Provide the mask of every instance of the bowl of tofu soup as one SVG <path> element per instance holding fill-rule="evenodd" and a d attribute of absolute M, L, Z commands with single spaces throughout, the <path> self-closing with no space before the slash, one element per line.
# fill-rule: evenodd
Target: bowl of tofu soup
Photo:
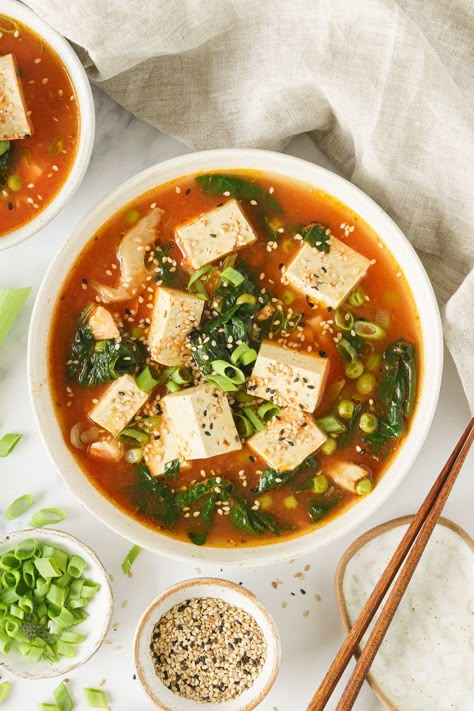
<path fill-rule="evenodd" d="M 80 61 L 67 41 L 29 9 L 15 0 L 0 0 L 0 250 L 13 246 L 35 234 L 60 212 L 79 187 L 89 162 L 94 138 L 95 115 L 90 85 Z"/>
<path fill-rule="evenodd" d="M 370 515 L 396 491 L 423 443 L 436 407 L 442 367 L 442 337 L 438 309 L 431 285 L 415 252 L 390 218 L 356 187 L 325 169 L 287 155 L 255 150 L 215 150 L 180 157 L 149 168 L 113 191 L 81 221 L 46 274 L 35 305 L 30 331 L 28 365 L 32 401 L 39 429 L 59 472 L 89 510 L 116 531 L 145 548 L 174 557 L 223 564 L 259 564 L 292 558 L 333 542 Z"/>

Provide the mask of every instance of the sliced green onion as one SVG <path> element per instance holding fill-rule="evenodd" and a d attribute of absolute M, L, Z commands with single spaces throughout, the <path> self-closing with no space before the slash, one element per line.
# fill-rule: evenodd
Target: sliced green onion
<path fill-rule="evenodd" d="M 348 378 L 352 379 L 356 379 L 360 377 L 364 371 L 364 366 L 360 360 L 352 360 L 345 368 L 345 373 Z"/>
<path fill-rule="evenodd" d="M 6 682 L 0 683 L 0 703 L 1 703 L 6 700 L 10 691 L 12 684 L 12 683 L 8 681 L 4 681 Z"/>
<path fill-rule="evenodd" d="M 340 434 L 346 431 L 346 427 L 336 416 L 332 415 L 328 415 L 321 418 L 317 419 L 315 423 L 319 427 L 324 431 L 329 434 Z"/>
<path fill-rule="evenodd" d="M 5 514 L 7 519 L 12 520 L 20 516 L 26 512 L 30 508 L 33 503 L 33 498 L 30 494 L 26 494 L 19 497 L 11 503 L 7 509 Z"/>
<path fill-rule="evenodd" d="M 378 419 L 374 414 L 366 412 L 362 414 L 360 418 L 359 425 L 360 429 L 365 433 L 370 434 L 376 431 L 378 427 Z"/>
<path fill-rule="evenodd" d="M 366 295 L 364 291 L 360 286 L 349 296 L 349 303 L 351 306 L 358 307 L 362 306 L 365 302 L 366 298 Z"/>
<path fill-rule="evenodd" d="M 265 429 L 265 425 L 257 414 L 249 407 L 243 407 L 242 409 L 247 418 L 248 418 L 256 431 L 262 431 Z"/>
<path fill-rule="evenodd" d="M 221 272 L 220 277 L 221 280 L 230 282 L 235 287 L 239 286 L 246 278 L 239 272 L 231 267 L 227 267 Z"/>
<path fill-rule="evenodd" d="M 231 379 L 224 375 L 215 374 L 206 376 L 206 380 L 211 383 L 217 386 L 225 392 L 230 392 L 237 391 L 238 389 Z"/>
<path fill-rule="evenodd" d="M 245 381 L 245 376 L 241 369 L 230 363 L 226 361 L 222 360 L 214 360 L 210 364 L 214 372 L 219 375 L 227 377 L 230 381 L 236 385 L 242 385 Z"/>
<path fill-rule="evenodd" d="M 345 361 L 346 363 L 353 361 L 357 359 L 357 352 L 353 346 L 349 342 L 346 338 L 342 338 L 337 345 L 337 349 L 341 356 Z"/>
<path fill-rule="evenodd" d="M 142 448 L 135 447 L 128 450 L 125 454 L 125 459 L 128 463 L 132 464 L 136 464 L 142 461 L 144 456 Z"/>
<path fill-rule="evenodd" d="M 14 289 L 0 289 L 0 346 L 2 345 L 7 335 L 16 319 L 23 307 L 31 291 L 31 287 Z"/>
<path fill-rule="evenodd" d="M 172 371 L 170 375 L 171 380 L 176 383 L 180 385 L 188 384 L 192 382 L 192 373 L 190 369 L 186 367 L 180 366 L 176 366 Z"/>
<path fill-rule="evenodd" d="M 183 388 L 179 384 L 172 380 L 171 380 L 166 383 L 166 387 L 169 393 L 170 392 L 171 393 L 180 391 Z"/>
<path fill-rule="evenodd" d="M 157 428 L 161 423 L 161 417 L 159 416 L 151 416 L 141 420 L 141 425 L 145 427 L 147 430 L 151 431 Z"/>
<path fill-rule="evenodd" d="M 353 314 L 349 311 L 342 308 L 338 308 L 335 313 L 335 323 L 338 328 L 345 331 L 351 331 L 353 327 L 354 323 L 354 318 Z"/>
<path fill-rule="evenodd" d="M 324 455 L 329 456 L 333 454 L 336 451 L 337 447 L 337 441 L 336 439 L 332 437 L 328 437 L 328 438 L 321 447 L 321 451 Z"/>
<path fill-rule="evenodd" d="M 367 358 L 366 365 L 368 370 L 371 371 L 375 371 L 379 369 L 381 364 L 382 358 L 380 353 L 371 353 Z"/>
<path fill-rule="evenodd" d="M 355 493 L 361 496 L 369 494 L 373 489 L 373 483 L 369 478 L 365 478 L 358 481 L 355 485 Z"/>
<path fill-rule="evenodd" d="M 21 190 L 23 186 L 23 182 L 20 176 L 16 175 L 10 175 L 7 180 L 7 185 L 9 189 L 13 192 L 17 192 Z"/>
<path fill-rule="evenodd" d="M 145 444 L 150 440 L 150 435 L 139 428 L 135 427 L 127 427 L 120 432 L 117 438 L 120 442 L 131 445 L 138 445 Z"/>
<path fill-rule="evenodd" d="M 253 349 L 249 347 L 246 343 L 242 343 L 235 349 L 231 355 L 231 361 L 235 366 L 240 364 L 245 366 L 250 364 L 256 360 L 257 356 L 257 352 Z"/>
<path fill-rule="evenodd" d="M 160 380 L 159 376 L 156 370 L 152 366 L 148 366 L 136 376 L 136 384 L 139 389 L 146 393 L 150 392 L 159 384 Z"/>
<path fill-rule="evenodd" d="M 286 318 L 284 329 L 288 334 L 294 331 L 300 323 L 303 317 L 303 313 L 298 313 Z"/>
<path fill-rule="evenodd" d="M 324 474 L 320 474 L 313 478 L 313 492 L 317 494 L 324 494 L 329 488 L 329 484 L 328 480 Z"/>
<path fill-rule="evenodd" d="M 122 570 L 124 574 L 128 574 L 135 560 L 141 551 L 142 549 L 139 545 L 134 545 L 129 551 L 123 561 L 121 565 Z"/>
<path fill-rule="evenodd" d="M 66 568 L 68 575 L 74 578 L 80 578 L 82 575 L 86 567 L 86 563 L 81 557 L 76 555 L 72 555 L 67 564 L 67 568 Z"/>
<path fill-rule="evenodd" d="M 280 407 L 274 403 L 268 402 L 263 404 L 257 408 L 257 415 L 265 422 L 269 421 L 280 413 Z"/>
<path fill-rule="evenodd" d="M 42 702 L 44 703 L 38 703 L 37 706 L 37 711 L 59 711 L 59 710 L 58 706 L 54 703 L 46 703 Z"/>
<path fill-rule="evenodd" d="M 64 138 L 60 135 L 56 135 L 51 141 L 48 147 L 48 155 L 55 157 L 63 151 L 64 147 Z"/>
<path fill-rule="evenodd" d="M 127 212 L 125 216 L 125 220 L 128 225 L 132 225 L 136 223 L 140 218 L 141 216 L 140 212 L 137 209 L 133 208 L 128 211 Z"/>
<path fill-rule="evenodd" d="M 9 455 L 20 440 L 23 435 L 10 433 L 4 435 L 0 440 L 0 457 L 5 457 Z"/>
<path fill-rule="evenodd" d="M 378 309 L 375 316 L 375 323 L 380 327 L 386 331 L 390 328 L 390 312 L 386 309 Z"/>
<path fill-rule="evenodd" d="M 233 414 L 235 424 L 239 434 L 240 435 L 245 438 L 249 438 L 254 432 L 255 428 L 247 417 L 241 413 L 237 413 L 239 412 Z"/>
<path fill-rule="evenodd" d="M 246 404 L 253 402 L 255 400 L 254 396 L 242 390 L 240 390 L 235 394 L 235 398 L 239 403 Z"/>
<path fill-rule="evenodd" d="M 67 516 L 66 512 L 59 508 L 46 508 L 35 512 L 29 525 L 34 528 L 39 528 L 50 525 L 54 525 L 64 520 Z"/>
<path fill-rule="evenodd" d="M 192 293 L 196 293 L 206 299 L 210 297 L 201 279 L 204 275 L 212 273 L 214 268 L 213 269 L 212 265 L 205 265 L 200 268 L 191 274 L 187 286 L 187 290 Z"/>
<path fill-rule="evenodd" d="M 277 335 L 280 331 L 284 329 L 286 325 L 286 321 L 285 316 L 281 310 L 276 310 L 270 318 L 269 332 L 273 335 Z"/>
<path fill-rule="evenodd" d="M 104 709 L 108 711 L 109 707 L 106 693 L 102 690 L 99 690 L 91 688 L 84 688 L 83 690 L 85 699 L 90 708 L 95 708 Z"/>
<path fill-rule="evenodd" d="M 355 407 L 355 403 L 350 400 L 341 400 L 338 405 L 337 408 L 339 416 L 344 419 L 351 420 Z"/>
<path fill-rule="evenodd" d="M 355 321 L 353 328 L 356 334 L 362 338 L 368 340 L 383 340 L 386 336 L 386 331 L 375 323 L 368 321 Z"/>
<path fill-rule="evenodd" d="M 356 388 L 358 392 L 362 395 L 368 395 L 372 393 L 375 388 L 376 384 L 376 380 L 374 376 L 370 373 L 365 373 L 360 376 L 356 383 Z"/>
<path fill-rule="evenodd" d="M 37 542 L 33 539 L 25 539 L 18 544 L 15 549 L 15 555 L 18 560 L 29 560 L 35 556 L 37 549 Z"/>
<path fill-rule="evenodd" d="M 238 305 L 245 304 L 252 304 L 250 305 L 256 304 L 257 300 L 255 296 L 249 293 L 244 293 L 239 296 L 236 301 L 237 306 Z"/>
<path fill-rule="evenodd" d="M 289 290 L 285 290 L 282 294 L 281 296 L 281 300 L 284 304 L 288 306 L 292 304 L 293 303 L 295 298 L 294 294 L 290 291 Z"/>

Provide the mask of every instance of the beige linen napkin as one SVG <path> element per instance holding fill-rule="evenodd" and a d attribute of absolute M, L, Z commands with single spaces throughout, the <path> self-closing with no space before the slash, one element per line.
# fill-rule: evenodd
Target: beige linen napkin
<path fill-rule="evenodd" d="M 90 78 L 131 112 L 196 149 L 237 146 L 281 149 L 293 135 L 307 131 L 344 175 L 374 198 L 391 215 L 415 246 L 430 276 L 442 306 L 446 341 L 453 355 L 474 412 L 474 164 L 473 70 L 474 14 L 469 0 L 226 0 L 34 0 L 26 2 L 79 48 Z"/>

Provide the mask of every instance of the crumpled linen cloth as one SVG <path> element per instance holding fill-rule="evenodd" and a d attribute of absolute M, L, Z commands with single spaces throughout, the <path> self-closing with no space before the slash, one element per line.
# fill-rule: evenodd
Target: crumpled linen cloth
<path fill-rule="evenodd" d="M 474 413 L 474 14 L 471 0 L 209 0 L 26 0 L 29 5 L 76 46 L 92 81 L 137 116 L 196 149 L 219 147 L 254 147 L 282 149 L 292 136 L 306 131 L 345 176 L 375 199 L 395 220 L 417 250 L 431 278 L 442 309 L 445 339 L 460 373 L 470 405 Z"/>

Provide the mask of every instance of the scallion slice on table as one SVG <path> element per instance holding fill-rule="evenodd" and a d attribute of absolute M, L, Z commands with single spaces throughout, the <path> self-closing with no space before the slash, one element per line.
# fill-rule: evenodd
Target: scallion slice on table
<path fill-rule="evenodd" d="M 12 684 L 12 683 L 8 681 L 4 681 L 6 682 L 0 683 L 0 703 L 1 703 L 6 700 L 9 694 Z"/>
<path fill-rule="evenodd" d="M 95 689 L 91 688 L 85 688 L 83 689 L 85 700 L 89 707 L 94 708 L 104 709 L 107 711 L 109 707 L 108 701 L 106 693 L 102 690 Z"/>
<path fill-rule="evenodd" d="M 67 515 L 65 511 L 59 508 L 44 508 L 34 513 L 29 525 L 34 528 L 41 528 L 45 526 L 58 524 L 65 519 Z"/>
<path fill-rule="evenodd" d="M 61 684 L 55 689 L 53 693 L 58 711 L 72 711 L 74 705 L 65 683 L 61 681 Z"/>
<path fill-rule="evenodd" d="M 142 549 L 139 545 L 134 545 L 129 551 L 126 556 L 121 565 L 122 570 L 124 574 L 128 574 L 135 560 L 141 551 Z"/>
<path fill-rule="evenodd" d="M 31 291 L 31 287 L 26 287 L 17 289 L 0 289 L 0 346 L 2 345 L 7 335 L 16 319 L 23 307 Z"/>
<path fill-rule="evenodd" d="M 21 434 L 8 433 L 3 436 L 0 440 L 0 457 L 5 457 L 9 455 L 20 440 L 22 436 Z"/>
<path fill-rule="evenodd" d="M 19 497 L 12 502 L 7 509 L 5 514 L 7 519 L 11 520 L 15 519 L 27 511 L 31 506 L 33 502 L 33 498 L 30 494 L 26 494 Z"/>

